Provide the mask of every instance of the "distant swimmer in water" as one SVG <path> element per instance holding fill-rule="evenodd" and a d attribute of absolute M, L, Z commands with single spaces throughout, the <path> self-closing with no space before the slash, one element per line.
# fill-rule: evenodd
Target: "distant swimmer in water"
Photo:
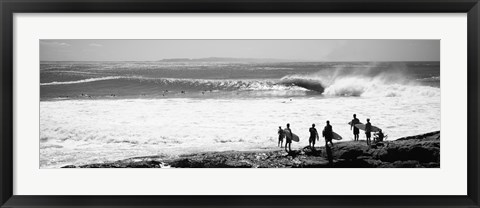
<path fill-rule="evenodd" d="M 202 95 L 206 94 L 204 93 L 206 92 L 202 91 Z"/>
<path fill-rule="evenodd" d="M 353 114 L 353 118 L 351 122 L 351 131 L 353 127 L 354 141 L 358 141 L 359 139 L 359 130 L 356 126 L 355 128 L 355 124 L 360 124 L 360 122 L 358 118 L 356 118 L 356 114 Z"/>
<path fill-rule="evenodd" d="M 185 91 L 182 90 L 181 93 L 184 94 L 185 94 Z"/>
<path fill-rule="evenodd" d="M 278 135 L 279 135 L 278 140 L 278 146 L 282 148 L 283 148 L 283 138 L 285 137 L 285 133 L 283 129 L 282 130 L 281 126 L 279 126 Z"/>
<path fill-rule="evenodd" d="M 371 139 L 372 123 L 371 125 L 370 120 L 368 117 L 366 121 L 368 122 L 365 125 L 365 133 L 366 135 L 367 145 L 370 145 L 371 143 Z"/>
<path fill-rule="evenodd" d="M 315 124 L 312 124 L 312 126 L 309 130 L 310 134 L 309 141 L 309 145 L 311 149 L 314 149 L 315 141 L 316 140 L 318 141 L 319 140 L 319 136 L 317 131 L 315 127 Z"/>
<path fill-rule="evenodd" d="M 286 150 L 287 152 L 291 152 L 291 146 L 293 135 L 293 133 L 291 129 L 290 130 L 290 125 L 288 122 L 286 126 L 286 131 L 289 131 L 285 133 L 289 134 L 290 137 L 286 136 L 285 152 Z M 287 145 L 288 147 L 288 151 L 287 150 Z"/>
<path fill-rule="evenodd" d="M 328 120 L 326 122 L 326 126 L 325 126 L 323 131 L 322 132 L 323 137 L 325 138 L 325 146 L 329 145 L 328 144 L 328 142 L 330 142 L 332 147 L 333 147 L 333 141 L 332 143 L 333 135 L 333 129 Z"/>

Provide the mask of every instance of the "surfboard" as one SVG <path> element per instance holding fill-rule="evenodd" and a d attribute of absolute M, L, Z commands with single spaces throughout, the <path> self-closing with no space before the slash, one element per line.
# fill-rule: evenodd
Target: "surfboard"
<path fill-rule="evenodd" d="M 291 138 L 292 141 L 299 142 L 299 138 L 296 134 L 292 133 L 293 138 Z M 290 131 L 288 130 L 284 130 L 286 137 L 286 138 L 290 139 Z"/>
<path fill-rule="evenodd" d="M 335 132 L 333 132 L 333 139 L 336 140 L 342 140 L 342 137 L 338 134 Z"/>
<path fill-rule="evenodd" d="M 365 124 L 355 124 L 355 128 L 356 126 L 357 128 L 362 130 L 365 131 Z M 377 132 L 381 129 L 377 127 L 372 125 L 371 128 L 372 126 L 371 132 Z"/>
<path fill-rule="evenodd" d="M 333 139 L 336 140 L 341 140 L 342 138 L 340 135 L 335 132 L 331 132 L 333 133 Z M 323 136 L 323 132 L 322 130 L 322 134 Z"/>
<path fill-rule="evenodd" d="M 348 125 L 351 125 L 352 123 L 352 121 L 348 122 Z M 364 124 L 360 122 L 359 122 L 358 124 Z"/>

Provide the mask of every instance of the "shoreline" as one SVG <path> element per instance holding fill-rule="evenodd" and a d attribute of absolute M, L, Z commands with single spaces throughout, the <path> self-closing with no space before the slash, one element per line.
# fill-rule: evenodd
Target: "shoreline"
<path fill-rule="evenodd" d="M 317 147 L 313 150 L 308 147 L 301 148 L 288 153 L 282 149 L 274 150 L 241 151 L 205 152 L 172 156 L 159 155 L 129 158 L 112 162 L 90 164 L 75 166 L 77 165 L 67 165 L 60 168 L 440 168 L 440 131 L 435 131 L 427 133 L 413 136 L 403 137 L 393 140 L 389 140 L 377 143 L 369 147 L 364 140 L 358 141 L 350 141 L 334 143 L 333 147 L 325 146 Z"/>

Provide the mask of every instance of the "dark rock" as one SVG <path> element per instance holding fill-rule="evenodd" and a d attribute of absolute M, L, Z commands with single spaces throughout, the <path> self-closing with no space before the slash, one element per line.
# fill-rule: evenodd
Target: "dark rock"
<path fill-rule="evenodd" d="M 383 161 L 390 162 L 399 161 L 416 160 L 424 163 L 427 162 L 439 162 L 440 156 L 440 150 L 438 142 L 430 141 L 423 141 L 419 142 L 401 142 L 393 143 L 389 145 L 385 148 L 379 149 L 377 151 L 373 152 L 373 156 Z"/>
<path fill-rule="evenodd" d="M 418 161 L 409 160 L 407 161 L 396 161 L 392 163 L 393 167 L 398 168 L 415 168 L 422 167 Z"/>
<path fill-rule="evenodd" d="M 436 162 L 432 162 L 423 164 L 422 163 L 423 167 L 428 168 L 436 168 L 440 167 L 440 164 Z"/>
<path fill-rule="evenodd" d="M 403 137 L 396 140 L 397 141 L 414 140 L 439 140 L 440 138 L 440 131 L 434 131 L 436 132 L 432 132 L 421 135 L 410 136 L 408 137 Z"/>
<path fill-rule="evenodd" d="M 149 157 L 137 157 L 113 162 L 83 165 L 79 166 L 71 165 L 64 166 L 63 168 L 158 168 L 162 167 L 183 168 L 331 168 L 408 168 L 436 168 L 440 167 L 440 147 L 439 132 L 433 132 L 421 135 L 401 138 L 393 141 L 385 141 L 373 144 L 369 146 L 364 142 L 336 142 L 333 147 L 328 146 L 320 147 L 313 149 L 307 146 L 299 150 L 294 150 L 287 153 L 283 149 L 272 151 L 273 150 L 242 152 L 238 151 L 210 152 L 183 155 L 172 157 L 165 155 L 161 155 Z"/>
<path fill-rule="evenodd" d="M 316 158 L 314 159 L 306 159 L 302 161 L 299 165 L 293 167 L 300 168 L 322 168 L 329 167 L 329 161 L 323 158 Z"/>
<path fill-rule="evenodd" d="M 357 159 L 357 157 L 361 156 L 365 152 L 361 149 L 347 148 L 341 148 L 343 149 L 338 149 L 336 152 L 334 149 L 333 153 L 334 152 L 333 154 L 335 158 L 349 160 L 353 160 Z"/>
<path fill-rule="evenodd" d="M 353 160 L 338 160 L 338 161 L 334 163 L 333 167 L 338 168 L 369 168 L 376 167 L 368 161 L 361 159 L 355 159 Z"/>
<path fill-rule="evenodd" d="M 232 168 L 249 168 L 253 167 L 252 164 L 251 164 L 247 161 L 240 161 L 230 160 L 226 162 L 225 165 Z"/>

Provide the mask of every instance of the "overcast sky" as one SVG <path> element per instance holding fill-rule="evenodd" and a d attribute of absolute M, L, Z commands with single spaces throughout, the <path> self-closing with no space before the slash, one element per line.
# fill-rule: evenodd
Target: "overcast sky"
<path fill-rule="evenodd" d="M 103 40 L 87 39 L 71 40 L 67 39 L 55 40 L 40 40 L 40 61 L 152 61 L 173 58 L 195 58 L 218 57 L 245 58 L 265 58 L 312 61 L 440 61 L 440 40 L 434 40 Z"/>

